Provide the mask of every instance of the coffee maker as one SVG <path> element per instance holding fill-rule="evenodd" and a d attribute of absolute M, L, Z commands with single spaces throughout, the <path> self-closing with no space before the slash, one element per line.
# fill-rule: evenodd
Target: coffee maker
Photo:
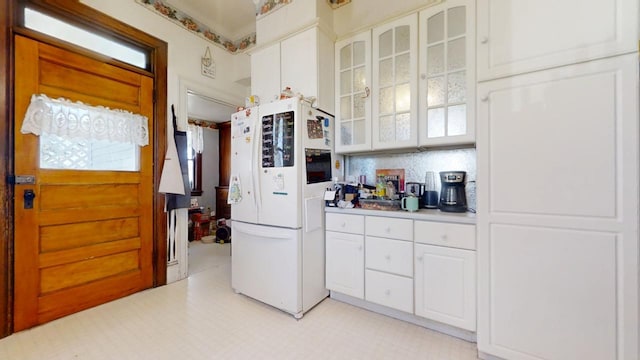
<path fill-rule="evenodd" d="M 465 187 L 465 182 L 466 172 L 462 171 L 448 171 L 444 172 L 440 172 L 441 186 L 439 209 L 445 212 L 467 212 L 467 205 Z"/>

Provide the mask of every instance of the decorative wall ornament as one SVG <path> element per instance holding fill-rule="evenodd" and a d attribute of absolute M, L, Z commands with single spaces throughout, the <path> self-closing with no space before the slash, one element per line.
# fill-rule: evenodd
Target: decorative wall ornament
<path fill-rule="evenodd" d="M 204 55 L 201 59 L 201 71 L 202 75 L 213 78 L 215 79 L 216 73 L 216 68 L 215 63 L 211 54 L 209 47 L 207 47 Z"/>
<path fill-rule="evenodd" d="M 21 128 L 23 134 L 31 133 L 37 135 L 45 134 L 53 135 L 66 139 L 105 140 L 116 142 L 145 146 L 149 144 L 148 117 L 122 110 L 115 110 L 100 106 L 92 106 L 79 102 L 73 102 L 64 98 L 52 99 L 43 94 L 38 95 L 33 94 Z"/>
<path fill-rule="evenodd" d="M 171 22 L 188 30 L 194 34 L 201 37 L 226 50 L 231 53 L 241 52 L 256 44 L 256 34 L 254 33 L 245 36 L 240 39 L 234 41 L 223 36 L 217 33 L 212 29 L 183 12 L 174 6 L 165 1 L 153 0 L 134 0 L 139 4 L 171 21 Z M 292 1 L 290 0 L 279 0 L 280 2 L 285 1 Z"/>
<path fill-rule="evenodd" d="M 351 3 L 352 0 L 327 0 L 332 9 L 336 9 L 347 4 Z"/>

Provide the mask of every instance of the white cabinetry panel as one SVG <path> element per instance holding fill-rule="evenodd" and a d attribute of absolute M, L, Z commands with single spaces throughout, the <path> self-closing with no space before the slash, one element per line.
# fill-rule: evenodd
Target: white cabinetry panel
<path fill-rule="evenodd" d="M 281 91 L 280 84 L 280 44 L 277 43 L 259 50 L 251 54 L 251 72 L 252 76 L 251 83 L 251 93 L 259 96 L 261 104 L 267 103 L 273 100 Z"/>
<path fill-rule="evenodd" d="M 628 115 L 623 107 L 621 85 L 624 74 L 614 61 L 589 63 L 480 84 L 479 96 L 486 98 L 481 110 L 488 121 L 485 125 L 491 133 L 488 145 L 490 168 L 490 212 L 614 218 L 618 213 L 619 188 L 616 181 L 622 176 L 622 168 L 616 163 L 622 151 L 620 135 L 623 130 L 623 117 Z"/>
<path fill-rule="evenodd" d="M 366 300 L 375 303 L 410 313 L 413 313 L 413 282 L 411 278 L 404 277 L 380 272 L 371 270 L 366 270 Z"/>
<path fill-rule="evenodd" d="M 409 241 L 394 240 L 367 236 L 365 240 L 366 249 L 365 254 L 365 264 L 367 268 L 392 273 L 409 277 L 413 277 L 413 243 Z"/>
<path fill-rule="evenodd" d="M 343 214 L 327 213 L 326 216 L 326 230 L 334 231 L 357 234 L 364 234 L 364 216 L 360 215 L 347 214 Z"/>
<path fill-rule="evenodd" d="M 473 250 L 476 250 L 475 239 L 475 226 L 467 224 L 444 223 L 425 221 L 414 221 L 415 233 L 414 242 L 419 243 L 430 244 L 435 245 Z"/>
<path fill-rule="evenodd" d="M 326 288 L 332 290 L 361 299 L 364 298 L 364 235 L 349 234 L 327 231 L 326 234 Z"/>
<path fill-rule="evenodd" d="M 524 1 L 503 0 L 478 0 L 478 61 L 478 79 L 483 80 L 589 60 L 611 55 L 637 51 L 637 34 L 638 0 L 598 1 L 568 0 L 559 1 L 553 0 Z"/>
<path fill-rule="evenodd" d="M 413 221 L 409 219 L 404 219 L 380 217 L 367 216 L 365 221 L 366 225 L 366 233 L 367 235 L 411 241 L 413 240 Z"/>
<path fill-rule="evenodd" d="M 492 239 L 490 243 L 489 266 L 489 289 L 491 296 L 488 321 L 492 324 L 491 341 L 494 346 L 505 349 L 505 355 L 514 350 L 521 354 L 530 354 L 530 357 L 513 357 L 536 359 L 616 359 L 617 308 L 619 304 L 617 294 L 619 280 L 616 273 L 617 242 L 615 234 L 558 229 L 502 225 L 491 226 Z"/>
<path fill-rule="evenodd" d="M 289 86 L 294 93 L 300 93 L 306 96 L 317 96 L 318 90 L 318 71 L 317 66 L 313 66 L 318 64 L 317 28 L 312 28 L 282 41 L 280 45 L 281 49 L 281 76 L 280 83 L 282 88 Z M 313 44 L 317 46 L 309 46 Z"/>
<path fill-rule="evenodd" d="M 474 251 L 448 248 L 436 246 L 415 244 L 415 311 L 416 315 L 431 319 L 468 330 L 475 331 L 476 327 L 476 280 L 475 276 L 476 256 Z"/>

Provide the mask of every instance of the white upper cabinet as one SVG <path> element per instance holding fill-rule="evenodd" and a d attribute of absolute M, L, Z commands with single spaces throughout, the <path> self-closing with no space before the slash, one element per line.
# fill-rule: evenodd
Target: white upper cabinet
<path fill-rule="evenodd" d="M 567 0 L 560 1 L 552 0 L 525 1 L 503 0 L 478 0 L 478 77 L 480 81 L 521 73 L 636 51 L 638 30 L 637 22 L 638 12 L 638 0 L 599 1 Z"/>
<path fill-rule="evenodd" d="M 274 100 L 275 96 L 279 94 L 282 89 L 280 86 L 281 69 L 280 64 L 280 43 L 276 43 L 261 49 L 251 54 L 251 90 L 252 94 L 257 95 L 260 99 L 261 103 L 266 103 Z"/>
<path fill-rule="evenodd" d="M 420 33 L 420 57 L 419 61 L 420 85 L 419 146 L 425 146 L 473 143 L 475 139 L 475 42 L 474 23 L 475 13 L 474 2 L 467 0 L 454 0 L 420 11 L 419 23 Z"/>
<path fill-rule="evenodd" d="M 417 62 L 418 58 L 417 23 L 417 14 L 413 14 L 375 28 L 372 32 L 373 81 L 372 102 L 373 117 L 372 126 L 372 141 L 374 149 L 387 149 L 413 147 L 417 147 Z"/>
<path fill-rule="evenodd" d="M 337 152 L 354 152 L 371 150 L 371 32 L 367 31 L 351 38 L 337 42 L 335 46 L 335 59 L 336 69 L 335 73 L 336 95 L 336 142 L 335 147 Z"/>

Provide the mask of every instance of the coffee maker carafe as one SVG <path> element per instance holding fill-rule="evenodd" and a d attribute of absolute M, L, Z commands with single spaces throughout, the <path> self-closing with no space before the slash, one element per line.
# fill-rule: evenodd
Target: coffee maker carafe
<path fill-rule="evenodd" d="M 439 209 L 445 212 L 467 212 L 467 205 L 465 187 L 465 182 L 466 172 L 462 171 L 449 171 L 445 172 L 440 172 L 441 186 Z"/>

